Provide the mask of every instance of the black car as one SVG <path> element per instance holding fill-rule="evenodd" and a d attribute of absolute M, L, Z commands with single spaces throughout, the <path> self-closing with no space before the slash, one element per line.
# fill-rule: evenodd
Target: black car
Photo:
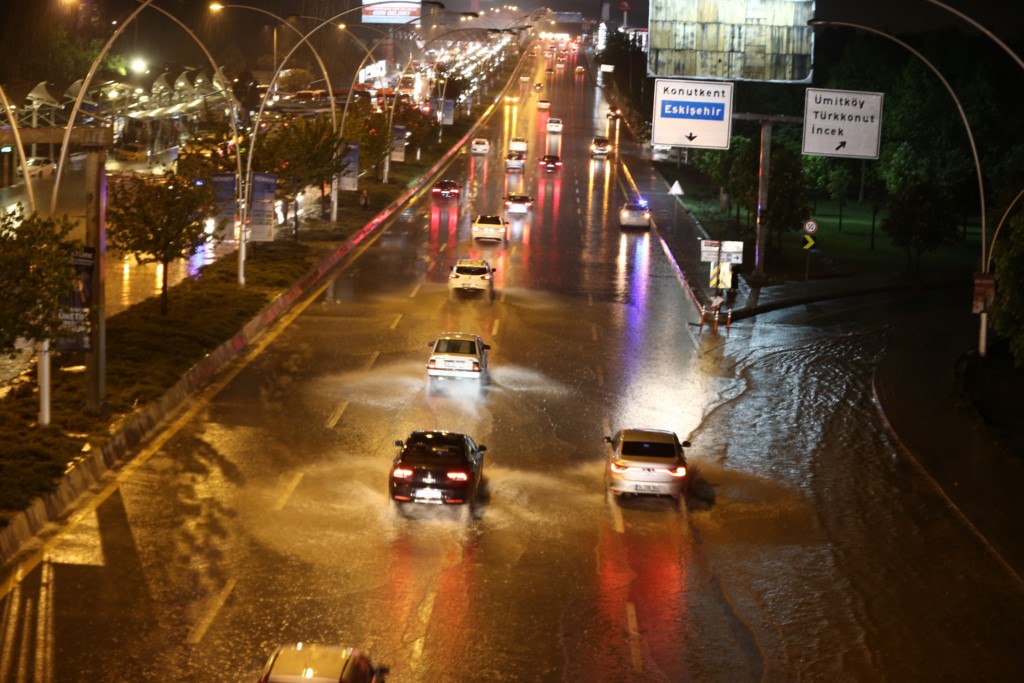
<path fill-rule="evenodd" d="M 551 173 L 560 169 L 562 165 L 562 161 L 558 155 L 544 155 L 540 161 L 540 165 L 544 168 L 545 172 Z"/>
<path fill-rule="evenodd" d="M 443 431 L 415 431 L 404 441 L 399 440 L 394 442 L 399 451 L 392 464 L 389 479 L 389 492 L 391 500 L 398 504 L 411 502 L 441 505 L 465 505 L 470 511 L 475 503 L 483 472 L 483 454 L 486 450 L 485 446 L 476 444 L 472 438 L 466 434 Z"/>
<path fill-rule="evenodd" d="M 433 186 L 432 193 L 433 198 L 459 198 L 461 188 L 456 181 L 448 179 L 442 179 Z"/>

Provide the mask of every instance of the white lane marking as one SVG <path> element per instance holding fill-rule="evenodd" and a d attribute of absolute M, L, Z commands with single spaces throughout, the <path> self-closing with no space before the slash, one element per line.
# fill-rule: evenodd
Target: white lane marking
<path fill-rule="evenodd" d="M 408 298 L 415 298 L 421 286 L 421 283 L 418 283 L 413 289 L 410 294 Z"/>
<path fill-rule="evenodd" d="M 602 419 L 602 429 L 604 435 L 611 435 L 611 425 L 610 420 L 607 416 Z"/>
<path fill-rule="evenodd" d="M 630 648 L 633 668 L 634 673 L 642 673 L 643 669 L 643 664 L 640 637 L 635 606 L 633 602 L 627 602 L 626 606 L 628 627 L 629 627 Z"/>
<path fill-rule="evenodd" d="M 499 302 L 504 303 L 506 299 L 506 295 L 505 290 L 502 290 L 499 296 Z"/>
<path fill-rule="evenodd" d="M 346 410 L 348 403 L 347 401 L 342 401 L 332 412 L 326 423 L 326 427 L 329 429 L 333 429 L 340 419 L 344 411 Z"/>
<path fill-rule="evenodd" d="M 372 368 L 380 355 L 380 351 L 374 351 L 371 355 L 367 367 L 368 370 Z"/>
<path fill-rule="evenodd" d="M 447 243 L 440 245 L 439 250 L 438 248 L 438 253 L 443 253 L 446 249 L 448 245 L 447 246 Z"/>
<path fill-rule="evenodd" d="M 598 333 L 597 326 L 592 324 L 591 329 L 592 327 L 591 332 L 592 340 L 596 342 L 597 340 L 598 342 Z"/>
<path fill-rule="evenodd" d="M 500 319 L 495 319 L 493 323 L 490 335 L 492 338 L 497 336 L 500 323 Z"/>
<path fill-rule="evenodd" d="M 621 509 L 613 493 L 609 491 L 605 494 L 610 497 L 609 504 L 613 520 L 613 527 L 616 532 L 620 534 L 624 534 L 624 521 Z"/>
<path fill-rule="evenodd" d="M 604 375 L 602 366 L 596 366 L 596 377 L 598 386 L 600 387 L 604 385 Z"/>
<path fill-rule="evenodd" d="M 389 329 L 394 330 L 396 329 L 400 322 L 403 316 L 403 314 L 398 314 L 394 320 L 389 327 Z"/>
<path fill-rule="evenodd" d="M 303 473 L 297 473 L 288 484 L 272 508 L 273 511 L 278 512 L 282 510 L 285 506 L 297 487 L 303 477 Z"/>
<path fill-rule="evenodd" d="M 190 632 L 187 642 L 192 645 L 198 644 L 201 640 L 223 606 L 236 584 L 236 579 L 230 579 L 225 586 L 217 595 L 205 613 L 203 617 Z"/>
<path fill-rule="evenodd" d="M 419 637 L 417 637 L 413 644 L 412 649 L 411 663 L 415 664 L 422 655 L 425 644 L 426 634 L 435 600 L 437 591 L 433 591 L 427 596 L 417 609 Z"/>
<path fill-rule="evenodd" d="M 588 306 L 592 307 L 594 305 L 594 301 L 592 293 L 588 293 Z"/>

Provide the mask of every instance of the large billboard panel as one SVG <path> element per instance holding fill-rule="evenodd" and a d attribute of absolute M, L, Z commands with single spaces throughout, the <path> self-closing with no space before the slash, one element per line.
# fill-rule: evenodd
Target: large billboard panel
<path fill-rule="evenodd" d="M 807 22 L 814 17 L 815 0 L 650 0 L 648 68 L 651 75 L 728 80 L 810 82 L 811 75 L 813 32 Z"/>
<path fill-rule="evenodd" d="M 413 21 L 421 17 L 421 6 L 419 2 L 408 2 L 380 0 L 362 0 L 362 23 L 405 24 Z"/>

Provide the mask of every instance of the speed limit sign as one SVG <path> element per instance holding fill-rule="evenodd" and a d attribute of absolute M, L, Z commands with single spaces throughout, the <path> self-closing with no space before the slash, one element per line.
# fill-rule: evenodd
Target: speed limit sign
<path fill-rule="evenodd" d="M 807 220 L 804 224 L 803 228 L 805 233 L 812 234 L 816 232 L 818 228 L 817 222 L 813 220 Z"/>

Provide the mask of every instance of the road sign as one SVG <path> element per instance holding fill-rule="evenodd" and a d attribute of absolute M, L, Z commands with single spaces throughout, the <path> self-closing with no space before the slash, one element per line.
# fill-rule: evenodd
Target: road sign
<path fill-rule="evenodd" d="M 813 249 L 816 243 L 815 238 L 808 234 L 804 234 L 803 236 L 805 244 L 802 248 L 805 250 L 809 250 Z"/>
<path fill-rule="evenodd" d="M 691 81 L 672 79 L 655 79 L 654 110 L 652 120 L 652 145 L 724 149 L 729 149 L 732 115 L 733 83 L 721 81 Z"/>
<path fill-rule="evenodd" d="M 671 187 L 668 193 L 673 196 L 683 196 L 684 192 L 678 180 L 676 180 Z"/>
<path fill-rule="evenodd" d="M 816 232 L 818 228 L 818 224 L 813 220 L 807 220 L 804 224 L 804 232 L 808 234 L 812 234 Z"/>
<path fill-rule="evenodd" d="M 631 0 L 620 0 L 619 5 L 619 11 L 631 11 Z"/>
<path fill-rule="evenodd" d="M 738 264 L 743 262 L 743 241 L 737 241 L 701 240 L 701 262 L 717 262 Z"/>
<path fill-rule="evenodd" d="M 883 93 L 878 93 L 808 88 L 805 93 L 805 104 L 803 138 L 803 154 L 810 155 L 878 159 L 879 153 Z"/>

